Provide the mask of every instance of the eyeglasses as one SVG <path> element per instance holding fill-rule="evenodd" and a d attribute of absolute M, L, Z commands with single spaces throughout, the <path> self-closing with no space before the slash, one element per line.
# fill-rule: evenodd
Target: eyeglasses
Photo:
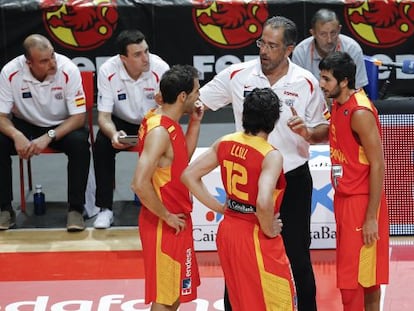
<path fill-rule="evenodd" d="M 317 32 L 316 35 L 321 38 L 324 39 L 328 39 L 328 38 L 332 39 L 336 39 L 338 36 L 340 32 L 338 31 L 333 31 L 329 32 Z"/>
<path fill-rule="evenodd" d="M 277 49 L 281 46 L 279 44 L 271 43 L 265 43 L 262 39 L 258 39 L 257 41 L 256 39 L 256 44 L 258 48 L 267 48 L 272 51 Z"/>

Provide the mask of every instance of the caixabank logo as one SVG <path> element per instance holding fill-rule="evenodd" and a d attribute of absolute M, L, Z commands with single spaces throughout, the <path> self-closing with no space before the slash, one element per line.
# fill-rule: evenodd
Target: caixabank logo
<path fill-rule="evenodd" d="M 207 222 L 217 223 L 220 222 L 223 217 L 223 214 L 218 213 L 211 211 L 207 211 L 209 212 L 206 212 L 205 218 Z M 223 206 L 226 201 L 226 193 L 224 189 L 223 188 L 215 187 L 216 193 L 214 196 Z"/>
<path fill-rule="evenodd" d="M 262 26 L 268 17 L 268 13 L 267 2 L 263 0 L 228 1 L 228 0 L 215 1 L 209 0 L 195 0 L 193 3 L 193 8 L 192 12 L 194 24 L 201 36 L 207 41 L 220 48 L 229 49 L 240 48 L 251 44 L 262 34 Z"/>
<path fill-rule="evenodd" d="M 387 48 L 399 45 L 403 43 L 414 34 L 414 2 L 401 0 L 391 1 L 366 1 L 350 1 L 344 7 L 344 14 L 348 27 L 359 40 L 365 44 L 374 47 Z"/>
<path fill-rule="evenodd" d="M 87 50 L 91 50 L 105 43 L 112 35 L 116 27 L 118 19 L 118 14 L 116 5 L 116 1 L 104 0 L 40 0 L 40 6 L 43 11 L 43 20 L 45 27 L 53 40 L 66 48 L 82 51 Z"/>

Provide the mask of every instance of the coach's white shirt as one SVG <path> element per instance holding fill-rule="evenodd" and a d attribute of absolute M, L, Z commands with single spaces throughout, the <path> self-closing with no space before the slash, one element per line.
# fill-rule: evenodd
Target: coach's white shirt
<path fill-rule="evenodd" d="M 121 119 L 133 124 L 140 124 L 147 111 L 156 106 L 154 98 L 159 89 L 159 83 L 162 76 L 169 68 L 168 64 L 155 54 L 149 54 L 150 68 L 148 72 L 143 72 L 135 82 L 128 74 L 121 60 L 119 55 L 114 56 L 109 59 L 100 67 L 98 75 L 98 111 L 109 112 Z"/>
<path fill-rule="evenodd" d="M 293 132 L 287 125 L 287 121 L 292 115 L 290 107 L 294 107 L 299 116 L 303 118 L 308 127 L 313 127 L 320 124 L 328 124 L 323 115 L 326 106 L 323 94 L 315 77 L 308 71 L 289 61 L 289 68 L 287 74 L 278 80 L 274 85 L 270 85 L 269 81 L 261 69 L 260 58 L 250 61 L 231 65 L 216 75 L 211 81 L 200 89 L 200 98 L 205 105 L 214 111 L 228 104 L 232 104 L 235 120 L 236 130 L 242 131 L 242 119 L 243 103 L 246 93 L 251 91 L 255 88 L 271 88 L 278 96 L 281 102 L 281 111 L 280 118 L 274 129 L 270 134 L 268 140 L 271 144 L 280 150 L 284 158 L 284 172 L 290 171 L 304 164 L 309 158 L 309 143 L 299 135 Z"/>
<path fill-rule="evenodd" d="M 80 72 L 78 68 L 70 59 L 63 55 L 55 53 L 57 65 L 57 71 L 55 75 L 49 76 L 42 83 L 33 77 L 28 66 L 24 55 L 19 56 L 12 60 L 4 66 L 0 74 L 0 112 L 8 114 L 12 112 L 15 116 L 35 125 L 42 127 L 49 127 L 59 125 L 71 115 L 82 113 L 86 112 L 85 99 Z"/>

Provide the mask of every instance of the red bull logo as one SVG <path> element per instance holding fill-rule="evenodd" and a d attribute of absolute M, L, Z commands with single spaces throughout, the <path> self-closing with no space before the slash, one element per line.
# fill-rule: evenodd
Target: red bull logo
<path fill-rule="evenodd" d="M 353 33 L 357 37 L 364 43 L 371 46 L 384 48 L 385 47 L 391 47 L 399 45 L 405 42 L 409 37 L 413 35 L 414 27 L 414 2 L 400 0 L 398 1 L 366 1 L 348 1 L 344 8 L 344 15 L 349 28 Z"/>
<path fill-rule="evenodd" d="M 118 13 L 116 9 L 116 0 L 41 0 L 40 5 L 43 11 L 43 20 L 46 28 L 52 38 L 61 45 L 67 48 L 75 50 L 91 50 L 101 45 L 112 36 L 117 24 L 118 18 Z"/>
<path fill-rule="evenodd" d="M 267 4 L 265 0 L 247 0 L 243 1 L 237 0 L 233 1 L 223 0 L 218 1 L 204 0 L 197 0 L 193 2 L 193 20 L 197 30 L 205 40 L 218 47 L 228 49 L 233 49 L 246 46 L 254 42 L 262 34 L 262 25 L 268 17 Z"/>

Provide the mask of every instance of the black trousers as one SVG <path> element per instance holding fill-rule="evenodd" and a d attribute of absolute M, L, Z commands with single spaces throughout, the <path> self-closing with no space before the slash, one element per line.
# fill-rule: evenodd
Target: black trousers
<path fill-rule="evenodd" d="M 283 223 L 282 236 L 287 254 L 291 264 L 292 272 L 294 277 L 298 300 L 298 311 L 316 311 L 316 288 L 313 270 L 310 257 L 310 246 L 311 242 L 310 231 L 311 210 L 313 183 L 309 168 L 307 162 L 305 164 L 285 174 L 287 182 L 286 190 L 283 199 L 280 212 L 280 217 Z"/>
<path fill-rule="evenodd" d="M 98 207 L 112 209 L 113 201 L 113 190 L 115 178 L 115 160 L 116 154 L 123 150 L 116 149 L 112 147 L 111 139 L 106 136 L 103 132 L 99 130 L 96 137 L 93 150 L 96 187 L 95 205 Z M 129 135 L 138 135 L 139 125 L 129 123 L 112 115 L 112 120 L 115 125 L 117 130 L 124 130 Z"/>
<path fill-rule="evenodd" d="M 292 272 L 294 277 L 298 300 L 298 311 L 316 311 L 316 288 L 313 270 L 311 262 L 309 249 L 311 241 L 310 234 L 310 225 L 313 182 L 307 162 L 305 164 L 285 174 L 287 185 L 283 199 L 280 212 L 280 217 L 283 223 L 282 236 L 287 254 L 291 264 Z M 225 310 L 228 311 L 232 310 L 226 287 L 225 289 L 224 302 Z"/>
<path fill-rule="evenodd" d="M 89 171 L 90 155 L 89 133 L 87 128 L 84 127 L 71 132 L 57 141 L 52 142 L 49 146 L 54 149 L 64 152 L 68 158 L 67 170 L 68 182 L 67 193 L 68 191 L 68 201 L 71 209 L 75 209 L 83 213 L 83 206 L 85 202 L 85 193 Z M 1 205 L 5 205 L 10 204 L 13 199 L 12 180 L 12 162 L 11 155 L 17 154 L 13 140 L 3 134 L 0 133 L 0 170 L 1 174 L 0 183 L 0 201 Z M 53 127 L 39 127 L 20 119 L 13 117 L 11 120 L 16 128 L 22 132 L 27 138 L 32 139 L 36 138 L 44 134 Z M 48 169 L 46 166 L 44 169 Z"/>

